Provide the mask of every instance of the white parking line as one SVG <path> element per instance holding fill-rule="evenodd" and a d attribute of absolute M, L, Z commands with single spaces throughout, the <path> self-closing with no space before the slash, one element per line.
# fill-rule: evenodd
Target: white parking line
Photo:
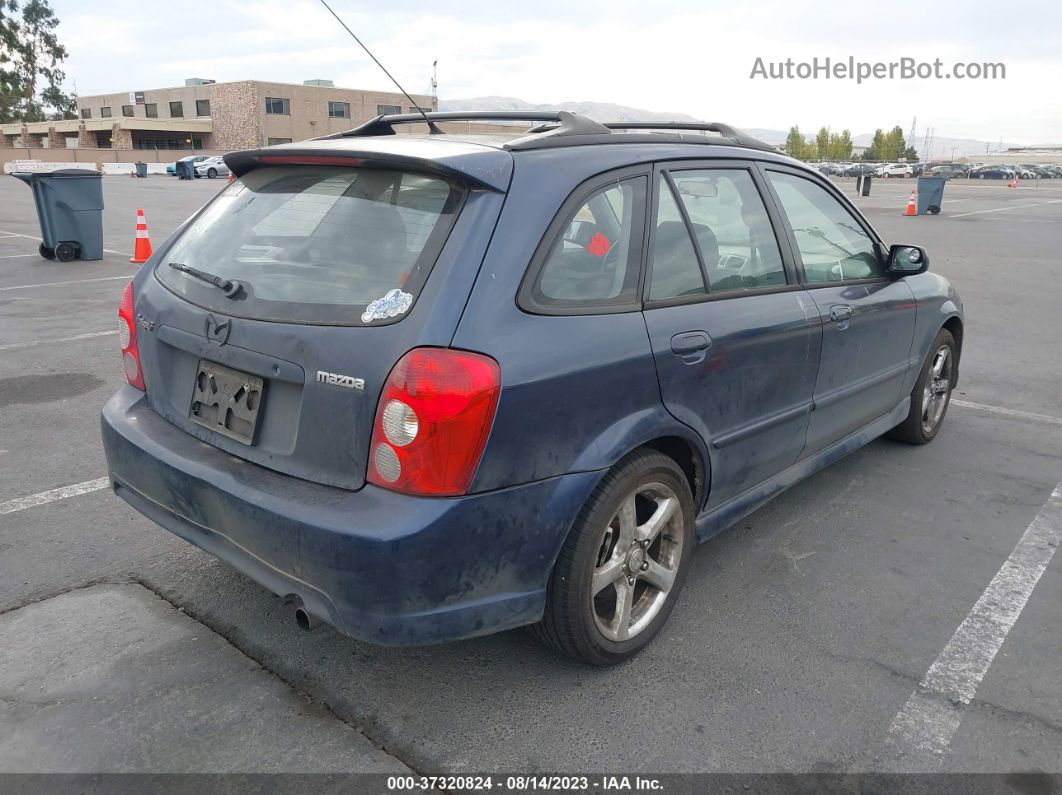
<path fill-rule="evenodd" d="M 886 741 L 885 769 L 927 773 L 938 768 L 963 717 L 963 706 L 969 703 L 1023 609 L 1062 540 L 1062 483 L 1058 483 L 1048 500 L 1026 530 L 1010 555 L 925 675 L 918 687 L 890 725 Z"/>
<path fill-rule="evenodd" d="M 0 503 L 0 515 L 12 513 L 56 501 L 107 488 L 110 483 L 110 479 L 105 477 L 73 485 L 58 488 Z"/>
<path fill-rule="evenodd" d="M 1018 205 L 996 208 L 974 211 L 956 214 L 949 216 L 952 218 L 957 218 L 977 214 L 992 213 L 1020 209 L 1049 205 L 1062 202 L 1062 199 L 1057 199 L 1044 202 L 1040 202 L 1031 204 Z"/>
<path fill-rule="evenodd" d="M 16 237 L 40 241 L 43 239 L 38 236 L 36 236 L 13 232 L 5 230 L 0 230 L 0 234 L 4 237 Z M 126 252 L 122 252 L 106 249 L 102 249 L 103 252 L 112 254 L 116 254 L 125 257 L 131 257 L 132 255 Z"/>
<path fill-rule="evenodd" d="M 24 258 L 25 257 L 39 257 L 39 254 L 35 253 L 30 253 L 28 254 L 2 255 L 0 255 L 0 259 Z"/>
<path fill-rule="evenodd" d="M 6 291 L 28 289 L 59 286 L 116 280 L 132 280 L 133 273 L 128 275 L 85 279 L 80 280 L 64 281 L 4 287 L 0 287 L 0 291 Z"/>
<path fill-rule="evenodd" d="M 46 339 L 0 345 L 0 350 L 16 350 L 28 348 L 43 344 L 70 342 L 119 334 L 118 330 L 93 332 L 62 338 Z"/>
<path fill-rule="evenodd" d="M 1062 418 L 1030 412 L 1023 411 L 953 399 L 950 404 L 961 407 L 993 413 L 1023 419 L 1051 424 L 1062 425 Z"/>

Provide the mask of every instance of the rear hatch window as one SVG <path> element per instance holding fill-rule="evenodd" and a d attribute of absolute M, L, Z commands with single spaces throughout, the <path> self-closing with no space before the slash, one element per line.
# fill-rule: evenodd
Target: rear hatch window
<path fill-rule="evenodd" d="M 379 325 L 400 320 L 414 303 L 451 229 L 465 194 L 461 188 L 437 177 L 397 170 L 343 167 L 290 165 L 255 169 L 229 185 L 183 232 L 156 267 L 156 275 L 169 289 L 194 304 L 232 316 L 279 322 L 331 325 Z M 239 284 L 236 292 L 222 290 L 203 279 L 204 274 Z"/>

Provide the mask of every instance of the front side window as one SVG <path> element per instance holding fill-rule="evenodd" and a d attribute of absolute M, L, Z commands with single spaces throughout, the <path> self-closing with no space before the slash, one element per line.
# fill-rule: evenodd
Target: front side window
<path fill-rule="evenodd" d="M 650 258 L 651 273 L 649 295 L 649 300 L 660 300 L 707 294 L 704 279 L 694 246 L 678 205 L 670 187 L 666 181 L 661 180 L 658 185 L 659 195 L 657 216 Z"/>
<path fill-rule="evenodd" d="M 289 99 L 273 97 L 265 97 L 266 114 L 283 115 L 290 115 L 290 104 Z"/>
<path fill-rule="evenodd" d="M 183 102 L 169 102 L 169 112 L 171 118 L 183 118 Z"/>
<path fill-rule="evenodd" d="M 257 168 L 231 184 L 189 225 L 156 268 L 156 276 L 173 291 L 199 306 L 243 317 L 284 322 L 338 325 L 361 325 L 366 306 L 396 290 L 414 300 L 427 278 L 461 206 L 464 191 L 439 178 L 395 170 L 302 165 Z M 223 292 L 168 265 L 173 261 L 241 283 L 241 301 L 228 300 Z"/>
<path fill-rule="evenodd" d="M 834 196 L 813 181 L 787 173 L 768 171 L 769 178 L 793 230 L 807 283 L 824 283 L 884 276 L 885 270 L 874 242 L 854 218 Z"/>
<path fill-rule="evenodd" d="M 328 115 L 332 118 L 350 118 L 350 104 L 346 102 L 328 101 Z"/>
<path fill-rule="evenodd" d="M 775 234 L 761 197 L 750 172 L 743 169 L 712 169 L 670 172 L 687 213 L 705 266 L 709 292 L 714 293 L 784 286 L 787 282 L 783 263 Z"/>
<path fill-rule="evenodd" d="M 532 290 L 534 303 L 548 307 L 570 307 L 615 306 L 632 302 L 636 298 L 643 220 L 645 178 L 639 177 L 613 183 L 596 190 L 566 219 L 562 234 L 558 236 L 538 274 Z"/>

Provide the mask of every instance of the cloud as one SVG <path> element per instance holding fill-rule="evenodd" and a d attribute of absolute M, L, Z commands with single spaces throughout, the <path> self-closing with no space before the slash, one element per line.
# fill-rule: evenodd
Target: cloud
<path fill-rule="evenodd" d="M 996 4 L 902 0 L 873 8 L 841 3 L 811 6 L 773 0 L 759 0 L 708 9 L 703 3 L 562 2 L 544 0 L 531 4 L 472 2 L 446 4 L 394 0 L 386 4 L 333 0 L 335 9 L 411 92 L 424 93 L 429 86 L 432 60 L 439 59 L 440 96 L 453 98 L 488 95 L 517 96 L 533 102 L 600 101 L 675 112 L 752 127 L 848 127 L 855 134 L 898 123 L 906 130 L 913 116 L 942 134 L 1031 142 L 1062 138 L 1062 103 L 1045 87 L 1058 85 L 1062 72 L 1062 9 L 1041 2 L 1012 1 L 1002 21 Z M 200 14 L 181 6 L 156 5 L 147 10 L 129 0 L 95 0 L 90 13 L 76 0 L 54 0 L 62 23 L 60 34 L 73 53 L 66 68 L 84 94 L 177 84 L 190 75 L 225 80 L 256 78 L 292 82 L 323 76 L 341 85 L 387 90 L 391 85 L 321 5 L 311 0 L 216 0 Z M 833 80 L 750 81 L 749 75 L 756 56 L 769 60 L 851 57 L 867 61 L 893 61 L 905 56 L 923 60 L 1005 62 L 1006 81 L 871 81 L 861 85 Z"/>

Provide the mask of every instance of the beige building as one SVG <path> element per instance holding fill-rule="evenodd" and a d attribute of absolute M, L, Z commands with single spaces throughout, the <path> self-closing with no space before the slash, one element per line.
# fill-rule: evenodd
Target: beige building
<path fill-rule="evenodd" d="M 78 97 L 78 120 L 0 125 L 0 148 L 51 149 L 179 150 L 184 149 L 224 151 L 296 141 L 346 130 L 380 114 L 417 112 L 401 93 L 338 88 L 327 80 L 312 80 L 299 84 L 246 81 L 220 83 L 195 78 L 187 80 L 185 86 Z M 432 96 L 413 94 L 414 103 L 430 111 L 436 108 Z"/>

